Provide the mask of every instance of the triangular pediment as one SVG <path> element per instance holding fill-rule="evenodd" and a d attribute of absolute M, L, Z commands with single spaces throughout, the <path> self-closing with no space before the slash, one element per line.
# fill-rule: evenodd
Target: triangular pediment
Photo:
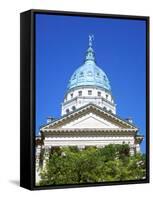
<path fill-rule="evenodd" d="M 120 128 L 120 126 L 118 126 L 107 120 L 103 118 L 98 116 L 91 112 L 92 113 L 85 114 L 87 115 L 82 116 L 79 118 L 75 119 L 72 121 L 68 123 L 62 125 L 60 128 L 67 128 L 65 129 L 72 128 L 82 129 L 87 128 L 102 128 L 100 129 L 105 128 L 105 129 L 108 128 Z"/>
<path fill-rule="evenodd" d="M 138 129 L 134 125 L 129 123 L 124 120 L 123 120 L 117 116 L 107 112 L 103 110 L 95 105 L 91 104 L 90 104 L 77 110 L 76 111 L 65 116 L 41 128 L 42 131 L 45 131 L 47 129 L 86 129 L 90 128 L 99 129 Z"/>

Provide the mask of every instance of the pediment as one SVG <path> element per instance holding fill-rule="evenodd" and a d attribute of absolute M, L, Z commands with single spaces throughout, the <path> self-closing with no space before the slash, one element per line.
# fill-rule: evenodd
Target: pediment
<path fill-rule="evenodd" d="M 74 128 L 80 129 L 89 128 L 102 128 L 100 129 L 105 128 L 105 129 L 108 128 L 120 128 L 120 126 L 118 126 L 107 120 L 96 115 L 92 113 L 89 113 L 85 115 L 80 117 L 81 118 L 75 119 L 72 121 L 63 125 L 60 127 L 59 128 L 67 129 L 71 128 L 75 129 Z"/>
<path fill-rule="evenodd" d="M 123 120 L 117 116 L 107 112 L 98 107 L 94 105 L 86 105 L 86 106 L 57 120 L 51 123 L 46 125 L 41 128 L 41 131 L 45 131 L 47 129 L 75 129 L 81 128 L 79 129 L 90 128 L 111 129 L 138 129 L 134 125 L 129 123 L 124 120 Z"/>

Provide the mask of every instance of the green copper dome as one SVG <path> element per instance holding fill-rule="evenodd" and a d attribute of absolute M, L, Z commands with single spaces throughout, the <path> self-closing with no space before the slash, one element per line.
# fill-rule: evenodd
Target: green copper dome
<path fill-rule="evenodd" d="M 85 61 L 83 65 L 81 66 L 74 72 L 69 81 L 68 88 L 68 90 L 70 90 L 76 87 L 83 86 L 96 86 L 106 90 L 111 91 L 111 88 L 107 76 L 103 70 L 97 66 L 95 60 L 95 56 L 94 51 L 92 47 L 92 42 L 93 36 L 89 36 L 89 46 L 87 50 Z"/>

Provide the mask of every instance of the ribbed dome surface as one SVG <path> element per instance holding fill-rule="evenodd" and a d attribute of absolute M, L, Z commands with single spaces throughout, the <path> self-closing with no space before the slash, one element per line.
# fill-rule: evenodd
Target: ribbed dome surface
<path fill-rule="evenodd" d="M 68 86 L 68 90 L 69 90 L 75 87 L 82 86 L 95 86 L 100 87 L 102 88 L 110 91 L 111 89 L 107 76 L 104 71 L 97 66 L 95 62 L 91 60 L 88 60 L 74 72 L 70 79 Z"/>

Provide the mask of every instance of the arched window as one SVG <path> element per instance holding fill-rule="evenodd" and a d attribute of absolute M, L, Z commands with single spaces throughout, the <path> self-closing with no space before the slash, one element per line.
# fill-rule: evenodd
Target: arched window
<path fill-rule="evenodd" d="M 71 100 L 73 97 L 73 93 L 71 93 Z"/>
<path fill-rule="evenodd" d="M 76 107 L 74 106 L 72 106 L 72 110 L 75 111 L 76 109 Z"/>
<path fill-rule="evenodd" d="M 69 109 L 66 109 L 66 113 L 68 114 L 69 113 Z"/>

